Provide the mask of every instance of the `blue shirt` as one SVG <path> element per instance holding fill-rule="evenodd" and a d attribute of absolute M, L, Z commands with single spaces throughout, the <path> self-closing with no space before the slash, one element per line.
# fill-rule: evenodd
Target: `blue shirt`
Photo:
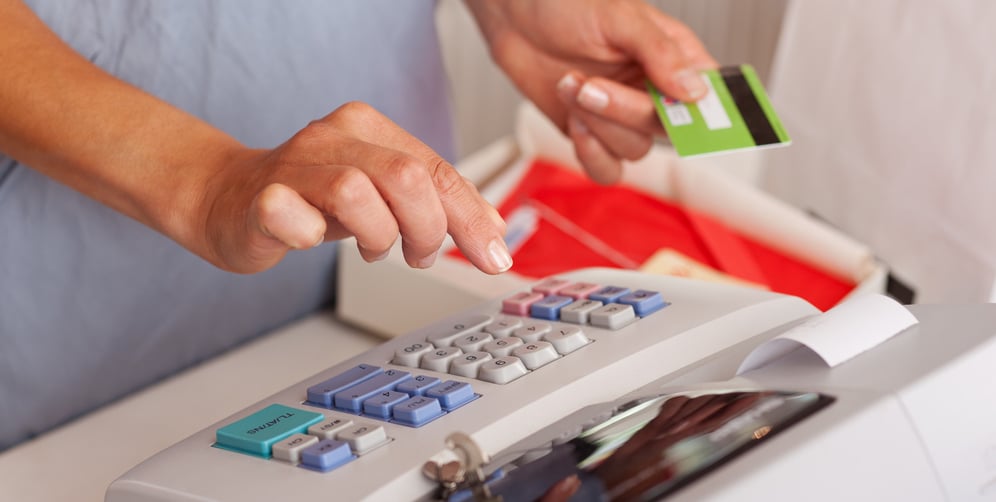
<path fill-rule="evenodd" d="M 0 450 L 322 307 L 332 301 L 335 247 L 328 244 L 310 251 L 292 252 L 275 268 L 253 276 L 220 271 L 154 231 L 0 154 Z M 433 3 L 389 0 L 331 1 L 217 0 L 209 2 L 167 2 L 152 0 L 28 0 L 29 5 L 64 40 L 99 67 L 211 123 L 251 147 L 275 147 L 307 124 L 352 99 L 368 102 L 446 157 L 452 152 L 449 106 L 433 21 Z"/>

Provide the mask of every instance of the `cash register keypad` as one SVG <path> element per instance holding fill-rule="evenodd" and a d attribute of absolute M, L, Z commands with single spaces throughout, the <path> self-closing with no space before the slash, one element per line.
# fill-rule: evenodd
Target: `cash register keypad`
<path fill-rule="evenodd" d="M 417 340 L 397 350 L 391 363 L 409 369 L 384 368 L 369 364 L 358 365 L 308 388 L 304 408 L 273 404 L 216 431 L 216 447 L 255 456 L 274 459 L 315 471 L 328 472 L 371 450 L 391 442 L 382 422 L 418 428 L 480 397 L 469 383 L 425 374 L 426 370 L 505 385 L 593 342 L 584 332 L 587 327 L 617 330 L 668 305 L 658 292 L 554 279 L 537 283 L 531 290 L 513 295 L 503 300 L 500 315 L 472 314 L 428 330 L 424 340 Z"/>
<path fill-rule="evenodd" d="M 501 315 L 471 314 L 428 331 L 425 338 L 398 349 L 392 362 L 398 365 L 452 374 L 504 385 L 592 342 L 583 329 L 587 326 L 617 330 L 668 305 L 659 292 L 643 290 L 632 291 L 625 287 L 578 282 L 552 278 L 538 283 L 530 290 L 517 293 L 502 300 Z"/>

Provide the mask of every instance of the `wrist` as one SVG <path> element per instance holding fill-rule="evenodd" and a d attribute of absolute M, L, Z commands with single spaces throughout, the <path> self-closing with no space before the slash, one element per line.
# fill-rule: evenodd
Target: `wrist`
<path fill-rule="evenodd" d="M 465 0 L 465 4 L 472 15 L 482 35 L 488 46 L 492 59 L 497 62 L 502 61 L 502 56 L 505 52 L 504 48 L 508 45 L 505 41 L 509 39 L 509 35 L 511 31 L 510 14 L 510 6 L 511 2 L 487 0 Z"/>
<path fill-rule="evenodd" d="M 247 166 L 253 165 L 259 152 L 248 148 L 227 136 L 222 135 L 199 143 L 200 147 L 187 150 L 193 155 L 178 159 L 176 164 L 168 167 L 172 172 L 164 198 L 149 208 L 152 227 L 158 229 L 182 246 L 220 268 L 226 268 L 217 243 L 224 228 L 215 222 L 217 213 L 226 212 L 227 207 L 219 202 L 231 198 L 230 194 L 239 193 L 239 186 L 246 183 Z M 229 221 L 230 225 L 238 225 L 238 221 Z"/>

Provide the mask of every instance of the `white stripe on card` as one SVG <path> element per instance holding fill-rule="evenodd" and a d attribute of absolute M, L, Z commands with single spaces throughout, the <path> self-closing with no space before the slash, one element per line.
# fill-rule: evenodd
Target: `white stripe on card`
<path fill-rule="evenodd" d="M 685 105 L 680 103 L 665 105 L 665 112 L 669 121 L 672 126 L 680 126 L 692 124 L 692 116 Z"/>
<path fill-rule="evenodd" d="M 702 78 L 709 90 L 706 96 L 696 103 L 708 129 L 711 130 L 724 129 L 732 127 L 732 123 L 730 118 L 722 104 L 709 77 L 703 74 Z"/>

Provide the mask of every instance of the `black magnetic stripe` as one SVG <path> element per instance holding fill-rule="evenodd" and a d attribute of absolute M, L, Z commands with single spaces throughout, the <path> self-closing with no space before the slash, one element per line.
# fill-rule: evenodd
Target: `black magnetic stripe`
<path fill-rule="evenodd" d="M 730 93 L 732 98 L 740 113 L 756 145 L 763 145 L 779 143 L 780 139 L 768 119 L 749 84 L 739 67 L 725 67 L 720 70 L 720 74 Z"/>

